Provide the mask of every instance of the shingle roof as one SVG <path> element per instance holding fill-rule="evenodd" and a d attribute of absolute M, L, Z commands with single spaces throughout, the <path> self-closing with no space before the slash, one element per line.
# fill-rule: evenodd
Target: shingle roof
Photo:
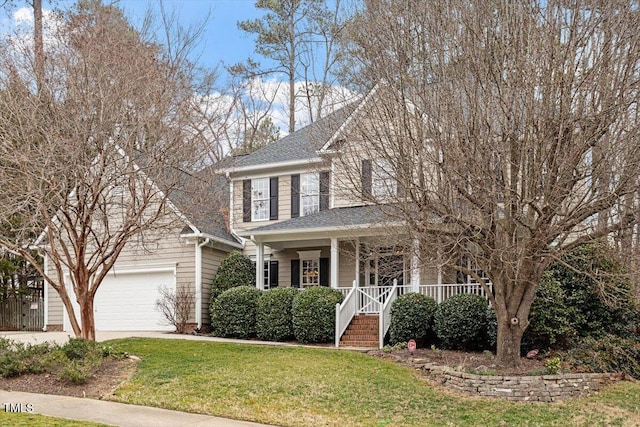
<path fill-rule="evenodd" d="M 351 103 L 307 126 L 261 149 L 250 154 L 236 157 L 231 164 L 232 167 L 242 167 L 301 160 L 310 160 L 318 157 L 317 152 L 335 133 L 357 107 L 361 100 Z"/>
<path fill-rule="evenodd" d="M 381 224 L 389 219 L 383 207 L 376 205 L 336 208 L 319 212 L 309 215 L 291 219 L 247 230 L 243 234 L 250 234 L 281 231 L 303 231 L 315 228 L 335 228 L 374 224 Z"/>
<path fill-rule="evenodd" d="M 239 243 L 238 239 L 231 234 L 227 227 L 227 220 L 223 211 L 229 207 L 229 187 L 225 177 L 218 175 L 209 175 L 210 169 L 194 175 L 183 174 L 181 178 L 183 185 L 180 190 L 170 191 L 169 198 L 186 219 L 202 233 L 234 243 Z M 185 229 L 183 233 L 188 233 Z"/>

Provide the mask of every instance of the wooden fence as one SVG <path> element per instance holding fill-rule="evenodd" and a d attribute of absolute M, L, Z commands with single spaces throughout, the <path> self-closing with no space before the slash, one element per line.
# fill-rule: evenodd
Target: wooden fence
<path fill-rule="evenodd" d="M 9 331 L 41 331 L 44 326 L 44 299 L 42 293 L 36 291 L 27 295 L 20 295 L 10 294 L 5 297 L 0 296 L 0 330 Z"/>

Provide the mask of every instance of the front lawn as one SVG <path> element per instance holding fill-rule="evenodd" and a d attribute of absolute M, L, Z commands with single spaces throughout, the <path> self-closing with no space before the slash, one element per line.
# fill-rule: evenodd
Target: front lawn
<path fill-rule="evenodd" d="M 286 426 L 363 426 L 520 425 L 614 425 L 625 426 L 640 425 L 640 384 L 625 382 L 608 389 L 597 396 L 554 404 L 512 403 L 501 400 L 491 400 L 458 396 L 431 385 L 411 369 L 355 352 L 313 348 L 299 348 L 228 344 L 199 341 L 152 339 L 126 339 L 112 342 L 119 348 L 142 358 L 134 377 L 117 391 L 114 401 L 167 408 Z"/>

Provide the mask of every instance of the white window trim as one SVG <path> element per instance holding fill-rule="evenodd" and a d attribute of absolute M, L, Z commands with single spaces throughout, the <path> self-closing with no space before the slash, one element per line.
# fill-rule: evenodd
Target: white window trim
<path fill-rule="evenodd" d="M 270 217 L 270 178 L 266 177 L 267 178 L 259 178 L 251 180 L 251 221 L 253 222 L 268 221 Z M 256 210 L 254 206 L 254 202 L 263 201 L 266 205 L 266 218 L 256 218 Z M 265 190 L 264 191 L 266 195 L 260 198 L 254 198 L 254 185 L 258 182 L 266 182 Z"/>
<path fill-rule="evenodd" d="M 300 203 L 300 216 L 310 215 L 319 211 L 320 209 L 320 173 L 309 172 L 311 173 L 304 173 L 300 174 L 300 189 L 299 193 Z M 313 193 L 305 193 L 303 190 L 304 187 L 303 182 L 310 177 L 315 177 L 317 184 L 317 191 Z M 305 206 L 304 202 L 305 198 L 310 198 L 314 197 L 316 201 L 313 205 L 317 207 L 317 209 L 307 214 L 305 212 Z"/>
<path fill-rule="evenodd" d="M 375 198 L 383 199 L 395 196 L 397 192 L 397 182 L 392 170 L 392 166 L 388 160 L 384 159 L 377 159 L 372 162 L 371 195 Z"/>
<path fill-rule="evenodd" d="M 321 250 L 313 250 L 311 251 L 298 251 L 300 262 L 300 271 L 299 282 L 301 288 L 307 288 L 316 286 L 320 286 L 320 262 Z M 312 284 L 304 284 L 304 263 L 309 261 L 316 262 L 317 268 L 317 282 Z"/>
<path fill-rule="evenodd" d="M 270 255 L 264 255 L 263 258 L 263 266 L 264 278 L 263 289 L 266 290 L 271 289 L 270 274 L 271 265 L 270 264 L 271 258 L 270 260 Z M 251 255 L 250 259 L 254 265 L 258 262 L 255 255 Z"/>

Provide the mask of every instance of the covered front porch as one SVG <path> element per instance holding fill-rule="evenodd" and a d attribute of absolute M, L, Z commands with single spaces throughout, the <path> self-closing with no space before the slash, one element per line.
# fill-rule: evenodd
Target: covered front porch
<path fill-rule="evenodd" d="M 379 336 L 377 340 L 381 345 L 388 328 L 390 317 L 390 304 L 399 296 L 413 291 L 433 298 L 439 303 L 456 294 L 469 293 L 486 296 L 483 286 L 467 277 L 458 275 L 441 267 L 424 266 L 420 262 L 418 242 L 407 238 L 401 225 L 381 221 L 379 208 L 371 206 L 364 206 L 328 210 L 307 216 L 274 223 L 245 231 L 240 235 L 251 240 L 256 268 L 256 286 L 262 290 L 288 286 L 303 289 L 315 286 L 329 286 L 341 292 L 345 300 L 337 309 L 336 326 L 336 346 L 354 317 L 359 315 L 379 316 Z"/>

